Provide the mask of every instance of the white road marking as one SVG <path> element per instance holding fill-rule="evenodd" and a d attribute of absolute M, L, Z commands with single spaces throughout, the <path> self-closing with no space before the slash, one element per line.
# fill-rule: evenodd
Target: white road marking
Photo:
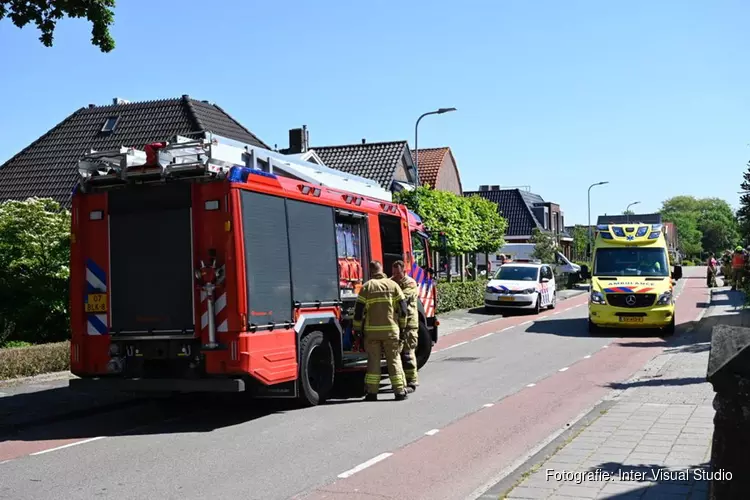
<path fill-rule="evenodd" d="M 489 403 L 482 406 L 486 407 L 484 408 L 489 408 L 495 405 L 493 404 L 495 403 Z"/>
<path fill-rule="evenodd" d="M 519 325 L 522 326 L 527 325 L 532 323 L 532 320 L 531 320 L 524 322 Z"/>
<path fill-rule="evenodd" d="M 507 327 L 501 330 L 501 332 L 503 332 L 509 330 L 513 328 L 512 326 L 508 327 Z"/>
<path fill-rule="evenodd" d="M 2 465 L 10 462 L 14 460 L 12 459 L 7 459 L 9 460 L 0 461 L 0 465 Z"/>
<path fill-rule="evenodd" d="M 468 343 L 468 341 L 464 341 L 447 347 L 442 349 L 441 351 L 443 351 L 454 348 L 459 346 L 464 345 Z"/>
<path fill-rule="evenodd" d="M 495 332 L 492 332 L 485 335 L 484 335 L 472 340 L 478 340 L 489 337 L 489 336 L 494 335 Z"/>
<path fill-rule="evenodd" d="M 391 456 L 393 453 L 383 453 L 367 461 L 360 464 L 353 468 L 338 475 L 338 478 L 344 479 L 349 477 Z"/>
<path fill-rule="evenodd" d="M 425 435 L 432 436 L 438 433 L 439 431 L 439 429 L 433 429 L 426 432 Z"/>
<path fill-rule="evenodd" d="M 570 368 L 568 367 L 563 367 L 565 368 L 561 368 L 559 371 L 559 372 L 563 372 L 568 370 Z"/>
<path fill-rule="evenodd" d="M 609 345 L 606 345 L 601 348 L 604 349 L 605 349 L 609 347 Z"/>
<path fill-rule="evenodd" d="M 557 312 L 552 313 L 552 316 L 557 315 L 561 313 L 561 311 L 557 311 Z"/>
<path fill-rule="evenodd" d="M 533 383 L 531 383 L 527 385 L 528 388 L 533 387 L 537 384 Z"/>
<path fill-rule="evenodd" d="M 0 393 L 0 398 L 7 396 L 7 393 L 1 392 Z"/>
<path fill-rule="evenodd" d="M 591 358 L 591 355 L 587 355 L 582 359 L 587 359 Z"/>
<path fill-rule="evenodd" d="M 53 448 L 44 450 L 30 454 L 30 456 L 36 456 L 63 449 L 88 443 L 106 438 L 106 436 L 100 436 L 68 444 Z"/>

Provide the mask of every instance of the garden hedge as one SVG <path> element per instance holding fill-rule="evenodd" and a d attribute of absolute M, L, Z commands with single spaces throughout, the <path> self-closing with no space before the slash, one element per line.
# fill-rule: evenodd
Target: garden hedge
<path fill-rule="evenodd" d="M 437 295 L 438 293 L 436 314 L 441 314 L 453 310 L 480 307 L 484 305 L 484 292 L 487 284 L 487 280 L 473 280 L 463 282 L 459 281 L 451 282 L 440 282 L 437 286 Z"/>
<path fill-rule="evenodd" d="M 69 354 L 70 346 L 69 341 L 30 346 L 28 347 L 6 348 L 0 349 L 0 380 L 37 375 L 45 373 L 69 370 Z"/>

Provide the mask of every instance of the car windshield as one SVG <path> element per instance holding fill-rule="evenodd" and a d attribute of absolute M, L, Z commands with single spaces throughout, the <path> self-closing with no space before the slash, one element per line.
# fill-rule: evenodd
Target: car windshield
<path fill-rule="evenodd" d="M 597 249 L 594 266 L 594 276 L 644 276 L 667 277 L 669 273 L 665 249 L 661 248 L 606 248 Z"/>
<path fill-rule="evenodd" d="M 526 281 L 536 281 L 538 276 L 538 268 L 534 267 L 512 266 L 504 265 L 499 268 L 494 277 L 494 279 L 499 280 Z"/>

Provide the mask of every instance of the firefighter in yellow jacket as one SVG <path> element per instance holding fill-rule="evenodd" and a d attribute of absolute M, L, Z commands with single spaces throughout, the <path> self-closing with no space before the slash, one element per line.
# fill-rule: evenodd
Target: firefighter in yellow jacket
<path fill-rule="evenodd" d="M 404 339 L 401 352 L 401 360 L 404 372 L 408 393 L 414 392 L 419 384 L 417 371 L 416 350 L 418 343 L 418 334 L 419 326 L 418 307 L 419 295 L 417 282 L 412 278 L 404 273 L 405 265 L 403 261 L 399 260 L 394 263 L 392 267 L 392 278 L 399 286 L 404 294 L 407 304 L 407 318 Z"/>
<path fill-rule="evenodd" d="M 399 286 L 384 274 L 381 263 L 373 260 L 370 264 L 371 279 L 362 285 L 355 307 L 353 327 L 356 333 L 363 336 L 368 359 L 365 381 L 367 393 L 366 401 L 376 401 L 379 389 L 381 369 L 381 352 L 384 351 L 390 380 L 397 402 L 407 398 L 400 355 L 400 345 L 406 324 L 407 315 L 406 300 Z"/>

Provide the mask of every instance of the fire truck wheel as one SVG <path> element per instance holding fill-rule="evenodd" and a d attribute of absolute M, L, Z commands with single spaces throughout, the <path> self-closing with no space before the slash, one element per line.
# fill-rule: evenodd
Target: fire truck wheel
<path fill-rule="evenodd" d="M 420 322 L 418 333 L 418 343 L 416 351 L 417 365 L 418 370 L 422 368 L 427 362 L 430 357 L 432 349 L 432 340 L 428 328 L 424 322 Z"/>
<path fill-rule="evenodd" d="M 329 395 L 334 385 L 335 362 L 333 350 L 330 342 L 321 331 L 311 331 L 300 340 L 300 355 L 299 378 L 302 391 L 300 395 L 302 401 L 308 405 L 313 406 L 323 403 Z"/>

